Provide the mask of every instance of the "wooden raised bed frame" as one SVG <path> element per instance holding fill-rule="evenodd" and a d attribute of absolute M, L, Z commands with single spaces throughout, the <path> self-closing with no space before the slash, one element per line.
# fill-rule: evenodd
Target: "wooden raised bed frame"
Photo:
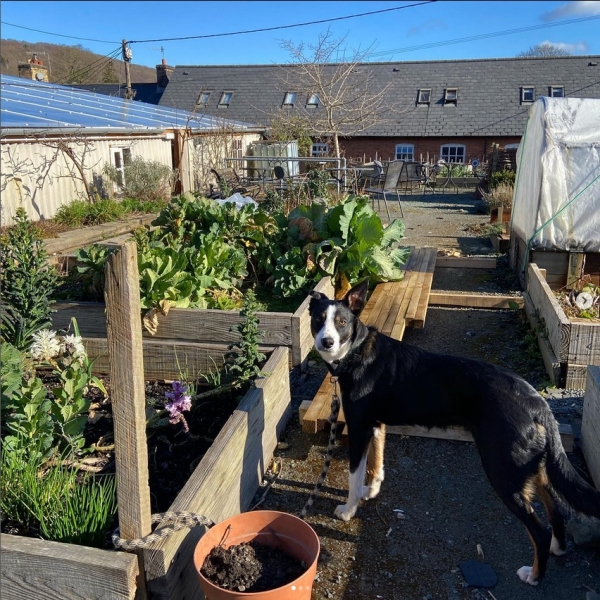
<path fill-rule="evenodd" d="M 146 598 L 148 590 L 154 598 L 175 598 L 198 599 L 202 597 L 192 562 L 193 549 L 204 529 L 198 527 L 191 530 L 183 530 L 136 554 L 97 549 L 2 534 L 2 559 L 1 570 L 3 598 L 19 600 L 24 596 L 56 598 L 60 600 L 113 598 L 118 600 Z M 246 394 L 186 483 L 169 510 L 184 510 L 201 514 L 216 522 L 248 509 L 271 459 L 279 437 L 291 414 L 291 402 L 289 382 L 289 348 L 282 346 L 274 349 L 264 367 L 266 376 L 257 380 L 255 387 Z M 141 452 L 138 438 L 144 440 L 145 422 L 141 363 L 141 334 L 138 329 L 139 299 L 137 268 L 133 276 L 130 272 L 121 285 L 110 284 L 110 289 L 119 291 L 125 301 L 112 307 L 109 313 L 108 347 L 111 352 L 111 376 L 119 392 L 120 406 L 115 408 L 115 445 L 118 476 L 119 522 L 122 536 L 135 537 L 149 532 L 149 497 L 147 493 L 147 451 Z M 126 247 L 123 263 L 135 264 L 135 250 Z M 138 559 L 143 564 L 145 577 L 139 577 Z M 113 260 L 121 260 L 119 251 Z"/>
<path fill-rule="evenodd" d="M 552 290 L 546 281 L 544 272 L 534 263 L 530 263 L 528 267 L 527 294 L 545 332 L 552 353 L 549 360 L 555 366 L 548 370 L 554 382 L 557 386 L 569 389 L 584 389 L 586 382 L 587 365 L 600 365 L 600 323 L 584 319 L 569 319 L 560 306 Z"/>
<path fill-rule="evenodd" d="M 591 475 L 596 487 L 600 490 L 600 367 L 594 366 L 590 366 L 587 371 L 587 375 L 583 410 L 581 436 L 581 445 L 584 456 Z"/>
<path fill-rule="evenodd" d="M 170 310 L 167 316 L 159 315 L 159 325 L 156 335 L 152 336 L 144 330 L 144 370 L 146 379 L 178 379 L 182 371 L 187 371 L 192 376 L 214 370 L 221 365 L 229 344 L 239 339 L 237 331 L 229 331 L 240 322 L 239 312 L 210 309 L 181 309 L 175 308 Z M 268 352 L 278 347 L 287 347 L 290 351 L 290 366 L 303 365 L 313 345 L 308 312 L 309 297 L 307 297 L 294 313 L 261 312 L 256 315 L 260 321 L 260 329 L 265 332 L 260 350 Z M 72 317 L 76 317 L 89 357 L 96 360 L 93 367 L 96 373 L 108 373 L 109 365 L 107 350 L 105 304 L 98 303 L 71 302 L 57 302 L 52 306 L 57 312 L 52 315 L 53 327 L 57 329 L 67 329 Z M 331 280 L 327 277 L 318 282 L 314 289 L 332 297 L 334 292 Z"/>

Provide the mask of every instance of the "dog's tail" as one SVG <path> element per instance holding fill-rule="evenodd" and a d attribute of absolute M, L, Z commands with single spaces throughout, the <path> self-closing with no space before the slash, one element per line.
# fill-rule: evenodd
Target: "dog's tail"
<path fill-rule="evenodd" d="M 593 517 L 600 518 L 600 491 L 591 486 L 578 474 L 565 453 L 556 422 L 552 420 L 545 424 L 547 432 L 547 452 L 546 471 L 552 490 L 574 511 Z"/>

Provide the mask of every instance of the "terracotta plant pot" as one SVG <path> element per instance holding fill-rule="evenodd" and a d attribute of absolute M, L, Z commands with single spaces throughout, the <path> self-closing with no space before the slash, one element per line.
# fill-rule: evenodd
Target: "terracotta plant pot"
<path fill-rule="evenodd" d="M 194 553 L 194 565 L 198 573 L 201 588 L 208 600 L 226 600 L 256 598 L 262 600 L 310 600 L 313 582 L 315 577 L 320 546 L 319 539 L 315 531 L 304 521 L 292 515 L 276 511 L 251 511 L 234 516 L 215 525 L 199 540 Z M 225 548 L 254 540 L 265 545 L 281 548 L 289 555 L 307 564 L 307 570 L 299 577 L 287 585 L 263 592 L 247 593 L 224 589 L 214 584 L 202 575 L 200 571 L 206 557 L 215 546 L 222 544 Z"/>

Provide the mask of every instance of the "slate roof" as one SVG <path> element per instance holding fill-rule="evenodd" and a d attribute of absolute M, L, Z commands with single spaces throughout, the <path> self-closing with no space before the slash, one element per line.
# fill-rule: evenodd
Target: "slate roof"
<path fill-rule="evenodd" d="M 600 55 L 552 58 L 520 58 L 364 63 L 359 68 L 373 70 L 375 88 L 383 89 L 389 82 L 387 105 L 398 104 L 403 113 L 390 112 L 387 122 L 370 129 L 359 136 L 411 137 L 518 136 L 523 134 L 529 105 L 521 105 L 520 86 L 535 86 L 535 98 L 549 95 L 549 86 L 564 86 L 565 97 L 600 98 Z M 266 126 L 274 110 L 281 108 L 285 91 L 295 91 L 292 84 L 282 84 L 284 78 L 293 79 L 298 66 L 282 65 L 176 66 L 158 105 L 193 111 L 200 91 L 212 91 L 208 104 L 197 109 L 199 113 L 230 118 Z M 443 105 L 445 87 L 458 88 L 458 105 Z M 418 89 L 431 88 L 431 105 L 416 105 Z M 234 92 L 229 108 L 219 108 L 217 104 L 223 91 Z M 305 105 L 307 97 L 298 95 L 297 104 Z"/>
<path fill-rule="evenodd" d="M 0 75 L 0 124 L 2 136 L 22 131 L 26 132 L 42 130 L 59 133 L 71 130 L 134 133 L 147 133 L 188 127 L 194 131 L 205 132 L 222 129 L 223 117 L 219 119 L 206 115 L 192 114 L 188 111 L 121 99 L 66 86 L 4 75 Z M 254 126 L 227 119 L 231 125 L 240 130 L 254 130 Z"/>

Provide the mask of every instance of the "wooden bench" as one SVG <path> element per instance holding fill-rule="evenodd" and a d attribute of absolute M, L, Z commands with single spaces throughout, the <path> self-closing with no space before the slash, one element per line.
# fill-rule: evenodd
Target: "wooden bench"
<path fill-rule="evenodd" d="M 363 323 L 375 326 L 383 333 L 398 340 L 402 339 L 406 327 L 424 328 L 429 296 L 431 289 L 438 248 L 412 248 L 404 270 L 404 277 L 401 281 L 382 283 L 378 284 L 369 299 L 361 316 Z M 325 428 L 329 418 L 333 387 L 328 374 L 314 398 L 308 406 L 301 407 L 301 419 L 303 431 L 314 433 Z M 338 423 L 343 430 L 345 423 L 344 410 L 340 410 Z"/>

